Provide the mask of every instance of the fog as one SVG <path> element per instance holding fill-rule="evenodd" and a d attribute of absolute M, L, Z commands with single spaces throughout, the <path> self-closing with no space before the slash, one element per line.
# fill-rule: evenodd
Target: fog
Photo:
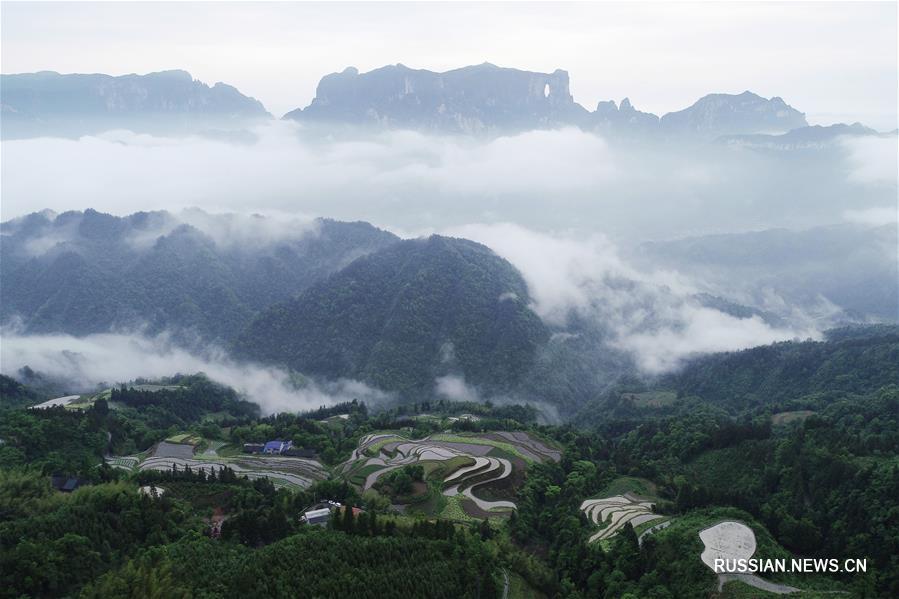
<path fill-rule="evenodd" d="M 676 271 L 639 271 L 623 260 L 614 244 L 599 234 L 582 239 L 533 231 L 514 224 L 483 225 L 477 224 L 450 229 L 444 232 L 484 243 L 518 268 L 528 285 L 534 311 L 550 325 L 564 328 L 573 314 L 591 321 L 609 333 L 606 345 L 629 353 L 643 373 L 659 374 L 677 369 L 688 359 L 703 353 L 735 350 L 797 338 L 821 338 L 814 320 L 796 306 L 790 306 L 775 296 L 770 299 L 771 306 L 780 300 L 779 313 L 790 318 L 787 326 L 772 326 L 758 316 L 739 318 L 702 305 L 695 295 L 703 289 Z M 464 395 L 466 389 L 454 381 L 445 381 L 442 387 L 446 393 Z"/>
<path fill-rule="evenodd" d="M 404 131 L 385 132 L 361 138 L 321 137 L 293 123 L 277 121 L 253 130 L 254 143 L 237 143 L 201 137 L 163 138 L 120 131 L 74 140 L 44 138 L 3 142 L 3 220 L 48 207 L 56 211 L 88 207 L 120 215 L 142 210 L 200 208 L 214 212 L 285 214 L 305 221 L 314 216 L 369 221 L 396 231 L 419 231 L 467 224 L 510 222 L 545 231 L 602 232 L 620 241 L 666 238 L 709 232 L 730 232 L 775 227 L 801 228 L 844 221 L 858 214 L 876 214 L 896 206 L 896 138 L 851 138 L 814 151 L 762 151 L 716 144 L 614 142 L 580 130 L 536 131 L 481 143 L 459 137 L 439 137 Z M 236 238 L 226 231 L 222 238 L 248 244 L 265 233 Z"/>
<path fill-rule="evenodd" d="M 69 382 L 79 390 L 95 389 L 100 383 L 110 385 L 142 377 L 152 379 L 177 374 L 205 373 L 210 379 L 233 388 L 250 400 L 260 405 L 264 413 L 293 412 L 308 410 L 356 398 L 374 404 L 390 399 L 389 395 L 353 380 L 318 382 L 308 379 L 298 384 L 285 370 L 235 362 L 222 349 L 208 348 L 202 355 L 175 345 L 168 335 L 147 336 L 140 334 L 109 333 L 75 337 L 67 335 L 35 335 L 23 336 L 7 328 L 1 331 L 0 360 L 3 374 L 13 376 L 21 367 L 28 366 L 42 374 Z"/>
<path fill-rule="evenodd" d="M 526 404 L 537 410 L 539 423 L 558 423 L 562 422 L 558 407 L 545 401 L 536 401 L 532 398 L 525 398 L 505 395 L 499 396 L 485 396 L 478 391 L 478 389 L 468 383 L 464 376 L 452 374 L 435 378 L 434 392 L 438 399 L 460 402 L 484 402 L 488 401 L 495 405 Z"/>
<path fill-rule="evenodd" d="M 511 223 L 473 223 L 424 231 L 471 239 L 491 248 L 521 272 L 530 293 L 530 308 L 553 329 L 555 342 L 564 342 L 580 332 L 568 330 L 572 317 L 591 323 L 591 330 L 602 331 L 602 344 L 608 350 L 626 352 L 644 374 L 655 375 L 679 369 L 687 359 L 704 353 L 735 350 L 791 339 L 819 338 L 838 308 L 822 298 L 816 305 L 795 306 L 771 289 L 760 289 L 755 299 L 738 288 L 716 288 L 706 280 L 694 280 L 674 270 L 637 268 L 622 257 L 617 244 L 605 235 L 542 231 Z M 305 389 L 292 389 L 287 372 L 237 363 L 217 348 L 205 349 L 202 355 L 177 347 L 169 336 L 110 334 L 77 338 L 61 336 L 20 337 L 10 328 L 3 331 L 3 372 L 12 372 L 25 365 L 90 386 L 100 381 L 124 381 L 139 377 L 154 377 L 202 370 L 215 379 L 242 390 L 269 411 L 306 408 L 354 397 L 385 398 L 360 383 L 345 381 L 329 384 L 311 382 Z M 313 233 L 316 225 L 307 218 L 281 214 L 272 215 L 210 214 L 192 208 L 170 215 L 161 213 L 142 230 L 130 231 L 130 239 L 137 247 L 146 247 L 184 222 L 191 224 L 206 232 L 216 245 L 249 249 Z M 725 298 L 759 306 L 782 320 L 774 324 L 757 316 L 739 318 L 702 304 L 698 296 L 706 292 Z M 459 401 L 481 401 L 478 390 L 456 375 L 435 380 L 435 395 Z M 77 233 L 75 227 L 50 228 L 48 234 L 31 239 L 28 246 L 36 252 Z M 518 300 L 511 294 L 502 294 L 496 301 Z"/>
<path fill-rule="evenodd" d="M 632 266 L 622 257 L 624 249 L 646 239 L 670 239 L 698 233 L 747 231 L 773 227 L 802 228 L 845 221 L 873 225 L 896 221 L 896 136 L 840 139 L 816 148 L 792 151 L 751 149 L 732 145 L 614 140 L 578 130 L 537 131 L 485 141 L 396 131 L 361 136 L 321 135 L 293 123 L 277 121 L 253 130 L 244 144 L 203 137 L 167 138 L 116 131 L 77 140 L 43 138 L 2 142 L 2 220 L 43 209 L 61 211 L 90 208 L 121 215 L 166 209 L 128 239 L 136 249 L 145 248 L 184 222 L 204 231 L 218 247 L 251 249 L 316 232 L 315 217 L 370 221 L 407 238 L 436 231 L 482 242 L 519 268 L 529 287 L 533 310 L 554 329 L 556 342 L 565 342 L 573 315 L 593 323 L 603 334 L 605 348 L 628 353 L 641 371 L 651 375 L 672 371 L 697 354 L 738 349 L 794 338 L 818 338 L 828 315 L 839 310 L 822 298 L 818 306 L 795 306 L 770 289 L 757 290 L 765 306 L 783 319 L 775 324 L 758 316 L 740 318 L 703 305 L 697 294 L 710 293 L 738 300 L 736 289 L 718 289 L 674 271 Z M 285 371 L 237 363 L 221 350 L 188 351 L 175 346 L 169 337 L 119 333 L 76 338 L 58 335 L 22 337 L 7 329 L 2 336 L 2 370 L 9 374 L 24 365 L 88 385 L 199 371 L 242 391 L 268 411 L 304 409 L 355 397 L 377 401 L 387 397 L 355 381 L 312 382 L 296 390 Z M 454 399 L 483 399 L 460 377 L 435 380 L 435 395 Z M 63 227 L 30 241 L 28 252 L 37 257 L 77 232 Z"/>

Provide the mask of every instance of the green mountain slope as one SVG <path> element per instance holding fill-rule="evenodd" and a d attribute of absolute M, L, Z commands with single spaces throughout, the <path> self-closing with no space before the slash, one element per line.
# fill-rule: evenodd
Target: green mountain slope
<path fill-rule="evenodd" d="M 353 377 L 385 389 L 412 395 L 433 390 L 435 377 L 456 373 L 464 375 L 467 382 L 493 392 L 512 389 L 533 364 L 537 348 L 549 337 L 545 326 L 529 308 L 528 288 L 515 268 L 482 245 L 465 240 L 434 236 L 424 239 L 403 241 L 360 259 L 290 301 L 267 310 L 242 334 L 235 346 L 241 355 L 332 378 Z"/>
<path fill-rule="evenodd" d="M 122 218 L 90 210 L 57 215 L 38 213 L 2 224 L 0 278 L 0 319 L 19 319 L 27 332 L 86 334 L 144 325 L 151 332 L 165 330 L 190 330 L 207 339 L 232 339 L 260 310 L 288 298 L 361 256 L 394 243 L 398 237 L 367 224 L 319 220 L 296 232 L 276 230 L 277 235 L 264 238 L 276 224 L 261 218 L 237 222 L 229 215 L 201 215 L 198 220 L 204 231 L 164 212 L 138 213 Z"/>

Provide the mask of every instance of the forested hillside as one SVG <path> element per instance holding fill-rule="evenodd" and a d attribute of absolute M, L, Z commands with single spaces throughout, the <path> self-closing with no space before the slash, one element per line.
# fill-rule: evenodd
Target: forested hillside
<path fill-rule="evenodd" d="M 655 382 L 685 387 L 665 390 L 639 381 L 623 381 L 598 404 L 567 426 L 536 426 L 533 408 L 424 401 L 384 410 L 353 401 L 301 414 L 281 414 L 263 418 L 232 391 L 197 375 L 117 387 L 75 407 L 34 410 L 0 404 L 0 543 L 11 549 L 0 555 L 1 596 L 121 596 L 136 588 L 167 597 L 295 596 L 297 583 L 317 596 L 501 596 L 507 576 L 512 582 L 510 595 L 610 599 L 644 597 L 656 599 L 713 596 L 720 581 L 700 560 L 700 531 L 722 520 L 739 521 L 755 531 L 758 557 L 867 558 L 866 574 L 766 574 L 769 581 L 802 589 L 804 596 L 894 597 L 899 591 L 897 516 L 899 512 L 899 388 L 890 380 L 896 340 L 891 328 L 833 331 L 828 342 L 768 346 L 761 361 L 752 351 L 706 357 L 680 375 Z M 561 459 L 523 463 L 513 487 L 490 483 L 480 494 L 514 500 L 515 512 L 482 514 L 489 522 L 448 510 L 431 515 L 395 512 L 390 489 L 408 469 L 385 474 L 383 484 L 360 493 L 360 483 L 370 472 L 342 468 L 367 438 L 373 453 L 362 453 L 360 463 L 406 439 L 437 437 L 449 427 L 458 442 L 501 438 L 520 430 L 561 452 Z M 237 468 L 251 460 L 239 447 L 284 438 L 317 455 L 329 474 L 304 488 L 244 478 Z M 647 525 L 625 526 L 607 541 L 589 542 L 597 527 L 577 507 L 586 499 L 626 494 L 647 498 L 666 526 L 648 533 Z M 131 452 L 139 460 L 172 443 L 192 443 L 191 455 L 226 465 L 215 473 L 185 469 L 110 468 L 123 459 L 108 456 Z M 337 511 L 326 529 L 310 529 L 298 517 L 323 497 L 364 511 Z M 746 401 L 761 391 L 746 380 L 756 367 L 772 371 L 766 390 L 780 380 L 785 390 L 768 401 Z M 49 475 L 60 472 L 79 477 L 86 486 L 68 495 L 51 490 Z M 750 587 L 729 581 L 716 597 L 745 597 Z M 4 381 L 4 397 L 32 397 L 30 389 Z M 166 489 L 163 496 L 138 495 L 140 485 Z M 498 442 L 489 455 L 512 457 L 507 443 Z M 858 367 L 858 377 L 846 379 L 847 368 Z M 688 389 L 701 390 L 711 398 L 688 394 Z M 279 464 L 304 458 L 276 457 Z M 785 375 L 802 363 L 801 375 Z"/>
<path fill-rule="evenodd" d="M 849 395 L 867 395 L 899 381 L 899 328 L 893 325 L 840 328 L 828 331 L 824 341 L 794 341 L 777 343 L 736 352 L 727 352 L 698 357 L 690 362 L 679 372 L 649 380 L 627 377 L 609 391 L 595 397 L 580 408 L 576 421 L 599 426 L 613 425 L 620 431 L 635 423 L 665 417 L 685 410 L 713 408 L 730 417 L 818 409 Z"/>
<path fill-rule="evenodd" d="M 732 353 L 715 354 L 695 360 L 682 371 L 661 383 L 677 390 L 678 394 L 700 396 L 703 400 L 736 409 L 755 406 L 780 404 L 816 393 L 867 393 L 899 381 L 899 327 L 874 327 L 863 337 L 835 331 L 832 340 L 776 343 Z"/>
<path fill-rule="evenodd" d="M 362 255 L 395 243 L 397 237 L 365 223 L 345 223 L 327 220 L 283 225 L 261 217 L 212 216 L 200 213 L 176 216 L 165 212 L 137 213 L 123 218 L 90 210 L 60 214 L 36 213 L 2 224 L 0 279 L 3 297 L 0 317 L 4 321 L 19 318 L 27 333 L 63 332 L 78 335 L 108 331 L 113 328 L 148 327 L 149 332 L 171 329 L 177 332 L 191 330 L 208 339 L 232 339 L 262 308 L 286 299 Z"/>
<path fill-rule="evenodd" d="M 240 355 L 331 378 L 350 377 L 411 396 L 432 393 L 436 377 L 457 373 L 463 374 L 467 382 L 494 391 L 510 389 L 524 377 L 534 362 L 538 346 L 548 339 L 548 330 L 530 307 L 528 289 L 517 270 L 486 247 L 466 240 L 435 236 L 425 239 L 403 241 L 359 260 L 290 301 L 271 308 L 257 318 L 235 344 Z"/>

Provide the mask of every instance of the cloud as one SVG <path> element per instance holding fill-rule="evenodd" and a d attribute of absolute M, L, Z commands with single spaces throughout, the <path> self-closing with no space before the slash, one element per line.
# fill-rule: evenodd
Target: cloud
<path fill-rule="evenodd" d="M 240 213 L 211 214 L 198 208 L 189 208 L 174 214 L 157 228 L 135 233 L 131 241 L 138 244 L 149 239 L 154 240 L 160 236 L 170 233 L 172 229 L 181 224 L 187 224 L 199 230 L 208 236 L 220 247 L 228 249 L 238 248 L 255 249 L 287 241 L 297 240 L 308 234 L 316 234 L 318 229 L 316 220 L 312 216 L 278 213 L 270 213 L 265 215 Z"/>
<path fill-rule="evenodd" d="M 634 268 L 622 260 L 614 244 L 602 236 L 593 235 L 585 238 L 536 232 L 513 224 L 488 225 L 476 224 L 451 229 L 446 233 L 469 238 L 485 244 L 518 268 L 528 285 L 534 311 L 549 324 L 563 330 L 552 337 L 556 343 L 572 338 L 572 333 L 564 331 L 573 315 L 587 319 L 606 334 L 605 342 L 608 347 L 629 352 L 642 372 L 657 374 L 677 369 L 688 359 L 702 353 L 736 350 L 795 338 L 820 337 L 819 331 L 797 318 L 798 326 L 773 327 L 759 317 L 739 318 L 702 305 L 696 297 L 697 287 L 681 274 L 671 271 L 644 272 Z M 455 387 L 447 383 L 448 391 L 465 392 L 456 381 L 451 381 Z"/>
<path fill-rule="evenodd" d="M 473 386 L 468 383 L 463 375 L 451 374 L 435 378 L 434 394 L 439 398 L 461 402 L 489 402 L 496 406 L 517 405 L 529 405 L 538 411 L 538 421 L 548 423 L 558 423 L 562 421 L 559 414 L 558 406 L 531 398 L 503 395 L 484 396 Z"/>
<path fill-rule="evenodd" d="M 124 241 L 136 250 L 147 250 L 161 237 L 168 235 L 177 228 L 186 225 L 193 227 L 210 238 L 216 246 L 225 250 L 261 250 L 280 243 L 300 240 L 307 235 L 318 235 L 320 222 L 312 217 L 299 214 L 272 213 L 268 214 L 224 213 L 212 214 L 196 207 L 173 212 L 156 212 L 149 214 L 143 219 L 132 219 L 123 235 Z M 61 217 L 53 211 L 45 211 L 46 221 L 42 230 L 30 230 L 28 239 L 22 246 L 30 256 L 41 256 L 60 244 L 77 242 L 81 236 L 80 227 L 83 215 L 69 213 Z M 14 231 L 21 222 L 21 218 L 8 221 L 9 231 Z"/>
<path fill-rule="evenodd" d="M 859 210 L 895 202 L 895 149 L 881 139 L 851 142 L 848 151 L 782 155 L 714 145 L 696 146 L 669 141 L 653 143 L 613 142 L 580 130 L 536 131 L 485 141 L 396 130 L 357 138 L 318 135 L 292 122 L 276 121 L 253 129 L 246 144 L 202 137 L 164 138 L 119 131 L 73 140 L 47 138 L 3 141 L 2 182 L 4 220 L 44 207 L 60 211 L 90 207 L 120 215 L 142 210 L 200 208 L 212 212 L 284 214 L 308 220 L 308 215 L 368 221 L 396 230 L 436 229 L 473 222 L 514 222 L 539 230 L 601 231 L 620 239 L 664 238 L 711 231 L 737 231 L 776 226 L 806 227 L 840 221 L 845 210 Z"/>
<path fill-rule="evenodd" d="M 899 220 L 899 211 L 895 205 L 894 206 L 876 207 L 860 210 L 847 210 L 843 213 L 844 217 L 847 221 L 864 225 L 875 226 L 891 224 L 896 224 Z"/>
<path fill-rule="evenodd" d="M 438 377 L 435 381 L 435 392 L 437 396 L 445 398 L 454 401 L 476 402 L 480 400 L 480 396 L 475 388 L 467 384 L 464 377 L 456 375 L 446 375 L 448 376 Z"/>
<path fill-rule="evenodd" d="M 897 182 L 897 158 L 899 158 L 899 147 L 896 135 L 885 135 L 883 136 L 848 137 L 842 138 L 842 145 L 848 152 L 848 163 L 850 170 L 849 178 L 853 181 L 867 185 L 884 186 L 892 187 L 894 194 L 894 201 Z"/>
<path fill-rule="evenodd" d="M 165 333 L 154 337 L 111 333 L 75 337 L 67 335 L 40 335 L 22 336 L 5 328 L 0 337 L 0 355 L 3 373 L 9 375 L 26 365 L 39 372 L 69 381 L 83 389 L 94 388 L 98 383 L 112 384 L 130 381 L 140 377 L 155 378 L 188 373 L 203 372 L 211 379 L 233 388 L 260 406 L 265 413 L 298 412 L 357 398 L 372 403 L 388 400 L 391 396 L 357 381 L 344 379 L 327 382 L 319 382 L 308 379 L 298 388 L 290 374 L 284 370 L 237 362 L 220 349 L 210 347 L 201 355 L 178 346 Z"/>

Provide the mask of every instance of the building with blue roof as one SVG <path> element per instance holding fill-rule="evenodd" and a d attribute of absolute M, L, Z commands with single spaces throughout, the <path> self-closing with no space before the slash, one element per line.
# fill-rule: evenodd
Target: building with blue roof
<path fill-rule="evenodd" d="M 290 449 L 293 445 L 292 441 L 272 440 L 264 444 L 263 453 L 266 454 L 281 454 Z"/>

